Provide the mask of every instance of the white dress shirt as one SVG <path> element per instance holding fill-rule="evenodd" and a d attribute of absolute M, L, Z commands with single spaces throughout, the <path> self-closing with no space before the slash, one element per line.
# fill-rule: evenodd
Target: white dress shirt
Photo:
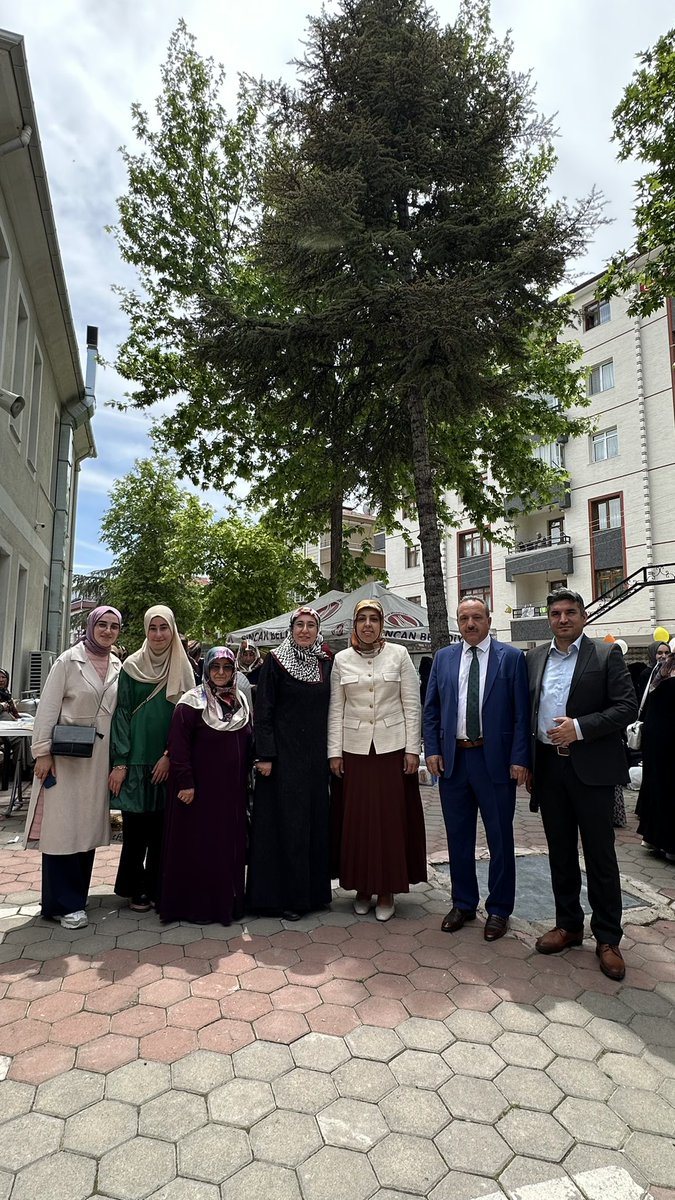
<path fill-rule="evenodd" d="M 553 638 L 550 646 L 543 674 L 539 702 L 537 736 L 538 740 L 546 744 L 552 744 L 547 731 L 554 727 L 555 719 L 566 715 L 566 708 L 573 675 L 577 664 L 582 635 L 565 651 L 559 650 Z M 583 740 L 578 720 L 574 720 L 578 740 Z"/>
<path fill-rule="evenodd" d="M 471 652 L 473 647 L 463 640 L 458 683 L 457 725 L 456 736 L 458 740 L 467 740 L 466 723 L 466 715 L 468 680 L 469 672 L 473 656 Z M 486 638 L 476 646 L 480 672 L 479 697 L 479 709 L 481 716 L 481 735 L 482 733 L 482 708 L 489 657 L 491 638 L 489 634 Z"/>

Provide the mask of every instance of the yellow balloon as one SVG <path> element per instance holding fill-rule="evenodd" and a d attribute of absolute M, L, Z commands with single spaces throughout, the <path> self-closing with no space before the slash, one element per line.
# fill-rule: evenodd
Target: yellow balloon
<path fill-rule="evenodd" d="M 653 640 L 658 643 L 670 642 L 670 634 L 666 628 L 659 626 L 654 631 L 653 636 Z"/>

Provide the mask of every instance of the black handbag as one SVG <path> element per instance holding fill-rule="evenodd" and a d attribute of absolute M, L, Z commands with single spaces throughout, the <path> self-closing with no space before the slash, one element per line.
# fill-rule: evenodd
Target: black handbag
<path fill-rule="evenodd" d="M 97 734 L 95 726 L 63 725 L 55 725 L 52 734 L 51 751 L 52 755 L 57 756 L 84 758 L 91 758 Z"/>

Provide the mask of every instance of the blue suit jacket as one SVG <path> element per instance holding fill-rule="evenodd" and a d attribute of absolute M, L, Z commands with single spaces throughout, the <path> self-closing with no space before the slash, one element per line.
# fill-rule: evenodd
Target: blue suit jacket
<path fill-rule="evenodd" d="M 523 653 L 511 645 L 491 639 L 481 716 L 486 767 L 491 778 L 495 783 L 509 782 L 510 765 L 530 766 L 530 711 L 527 670 Z M 444 778 L 450 778 L 455 761 L 459 671 L 464 642 L 440 649 L 435 655 L 427 689 L 424 711 L 424 750 L 426 756 L 441 755 L 444 761 Z"/>

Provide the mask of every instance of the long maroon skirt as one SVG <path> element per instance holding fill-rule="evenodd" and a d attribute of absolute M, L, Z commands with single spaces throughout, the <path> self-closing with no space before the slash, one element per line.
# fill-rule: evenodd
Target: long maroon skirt
<path fill-rule="evenodd" d="M 403 775 L 403 750 L 377 755 L 372 748 L 369 755 L 343 754 L 344 770 L 341 802 L 336 788 L 333 798 L 341 812 L 334 829 L 338 838 L 338 857 L 340 887 L 369 895 L 408 892 L 410 884 L 427 881 L 425 828 L 417 775 Z"/>

